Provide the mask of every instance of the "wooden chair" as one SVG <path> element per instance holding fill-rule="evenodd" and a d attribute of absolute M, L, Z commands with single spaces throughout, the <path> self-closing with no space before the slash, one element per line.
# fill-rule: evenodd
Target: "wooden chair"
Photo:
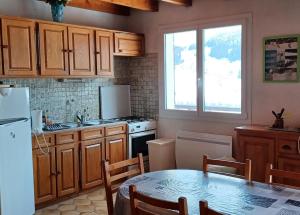
<path fill-rule="evenodd" d="M 232 174 L 224 172 L 216 172 L 218 173 L 236 177 L 240 177 L 245 179 L 249 181 L 253 180 L 252 179 L 251 172 L 252 174 L 251 165 L 251 160 L 247 159 L 246 158 L 246 163 L 238 162 L 234 161 L 230 161 L 214 159 L 209 159 L 207 155 L 204 155 L 203 158 L 203 172 L 206 173 L 208 172 L 208 165 L 213 165 L 224 166 L 233 168 L 237 169 L 242 170 L 244 171 L 244 175 L 242 176 L 234 174 Z"/>
<path fill-rule="evenodd" d="M 102 163 L 103 172 L 104 176 L 104 180 L 106 195 L 107 206 L 108 212 L 109 215 L 113 215 L 114 208 L 113 197 L 113 193 L 117 192 L 119 187 L 120 186 L 116 185 L 113 186 L 113 182 L 121 182 L 119 181 L 123 179 L 145 173 L 144 172 L 144 168 L 143 157 L 141 153 L 135 158 L 131 159 L 111 164 L 110 165 L 108 161 L 103 160 Z M 137 165 L 137 168 L 131 168 L 129 169 L 127 168 L 134 165 Z M 112 173 L 117 171 L 122 171 L 121 173 L 113 174 Z M 126 171 L 123 170 L 126 169 Z"/>
<path fill-rule="evenodd" d="M 268 164 L 266 168 L 266 171 L 265 182 L 269 184 L 274 184 L 273 180 L 273 177 L 284 179 L 291 179 L 298 180 L 300 183 L 300 173 L 298 172 L 286 171 L 277 169 L 273 169 L 273 164 Z M 284 184 L 283 184 L 281 185 L 286 185 Z M 276 183 L 275 184 L 279 184 L 277 183 Z M 287 186 L 289 186 L 288 184 Z M 291 185 L 290 187 L 292 187 Z"/>
<path fill-rule="evenodd" d="M 222 215 L 222 213 L 217 212 L 214 210 L 208 207 L 208 202 L 206 201 L 200 201 L 199 204 L 200 211 L 200 215 Z"/>
<path fill-rule="evenodd" d="M 169 211 L 171 215 L 172 214 L 184 215 L 188 215 L 187 200 L 187 199 L 183 197 L 178 198 L 178 202 L 172 202 L 163 200 L 155 199 L 140 193 L 136 191 L 136 186 L 134 185 L 130 185 L 129 190 L 130 196 L 131 214 L 134 215 L 156 215 L 169 214 L 167 210 L 168 209 L 174 211 Z"/>

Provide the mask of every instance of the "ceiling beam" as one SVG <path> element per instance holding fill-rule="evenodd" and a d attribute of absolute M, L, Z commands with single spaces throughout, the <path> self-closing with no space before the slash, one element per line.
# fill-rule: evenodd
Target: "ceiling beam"
<path fill-rule="evenodd" d="M 192 0 L 162 0 L 160 1 L 166 2 L 177 5 L 186 6 L 192 6 Z"/>
<path fill-rule="evenodd" d="M 73 0 L 68 3 L 68 6 L 76 7 L 86 9 L 92 10 L 109 13 L 118 15 L 129 16 L 130 14 L 130 9 L 127 7 L 126 7 L 119 5 L 113 4 L 111 3 L 98 0 Z"/>
<path fill-rule="evenodd" d="M 158 11 L 158 1 L 156 0 L 101 0 L 101 1 L 110 3 L 114 4 L 128 7 L 132 8 L 146 11 L 150 11 L 155 12 L 153 11 Z"/>

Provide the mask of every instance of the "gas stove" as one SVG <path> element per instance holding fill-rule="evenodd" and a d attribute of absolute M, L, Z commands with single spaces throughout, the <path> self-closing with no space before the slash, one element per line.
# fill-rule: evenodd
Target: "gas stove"
<path fill-rule="evenodd" d="M 156 122 L 155 120 L 142 117 L 122 117 L 120 118 L 116 118 L 112 120 L 117 121 L 126 121 L 128 124 L 128 132 L 129 134 L 141 132 L 153 130 L 157 129 L 156 128 Z"/>

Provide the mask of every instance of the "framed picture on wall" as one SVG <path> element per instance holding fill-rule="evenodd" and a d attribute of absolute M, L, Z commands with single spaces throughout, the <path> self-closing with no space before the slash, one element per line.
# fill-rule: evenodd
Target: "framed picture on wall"
<path fill-rule="evenodd" d="M 269 82 L 294 82 L 298 81 L 299 75 L 300 58 L 299 47 L 300 35 L 291 35 L 287 36 L 283 36 L 271 37 L 264 38 L 264 81 Z"/>

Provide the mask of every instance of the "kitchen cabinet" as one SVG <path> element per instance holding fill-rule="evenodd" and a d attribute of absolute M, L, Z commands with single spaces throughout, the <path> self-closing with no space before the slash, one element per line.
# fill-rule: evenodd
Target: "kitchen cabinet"
<path fill-rule="evenodd" d="M 72 144 L 67 144 L 58 146 L 56 150 L 57 162 L 57 187 L 58 197 L 60 197 L 75 193 L 79 191 L 79 164 L 78 145 L 79 144 L 76 143 Z"/>
<path fill-rule="evenodd" d="M 33 21 L 12 19 L 6 18 L 1 18 L 2 30 L 2 43 L 1 47 L 3 56 L 3 61 L 4 75 L 9 76 L 37 76 L 36 63 L 36 51 L 35 28 L 35 22 Z"/>
<path fill-rule="evenodd" d="M 106 156 L 106 160 L 109 160 L 111 164 L 114 163 L 128 159 L 127 158 L 127 139 L 125 134 L 119 134 L 121 135 L 116 135 L 108 137 L 107 136 L 105 140 Z"/>
<path fill-rule="evenodd" d="M 67 27 L 63 25 L 47 24 L 43 23 L 39 23 L 39 40 L 40 62 L 41 76 L 65 76 L 69 75 L 69 64 L 68 43 L 68 36 Z"/>
<path fill-rule="evenodd" d="M 42 203 L 56 199 L 56 161 L 55 150 L 54 146 L 49 148 L 49 153 L 44 153 L 39 149 L 37 149 L 33 150 L 33 165 L 34 177 L 35 199 L 35 203 L 38 204 Z M 47 148 L 43 148 L 45 149 L 43 150 L 47 152 Z"/>
<path fill-rule="evenodd" d="M 96 53 L 95 51 L 96 57 L 96 63 L 97 75 L 110 77 L 114 77 L 113 60 L 113 34 L 112 32 L 104 31 L 96 31 Z"/>
<path fill-rule="evenodd" d="M 68 27 L 68 31 L 69 39 L 68 37 L 69 45 L 69 49 L 70 71 L 70 75 L 75 76 L 91 76 L 95 75 L 95 64 L 94 57 L 95 59 L 94 50 L 95 52 L 94 45 L 94 41 L 93 30 L 89 29 L 82 28 Z"/>
<path fill-rule="evenodd" d="M 82 188 L 84 189 L 88 189 L 99 185 L 102 184 L 102 173 L 101 162 L 104 158 L 104 140 L 105 139 L 101 138 L 99 139 L 89 140 L 81 142 L 81 170 L 82 174 L 81 176 Z"/>
<path fill-rule="evenodd" d="M 0 31 L 0 77 L 4 75 L 3 65 L 2 54 L 2 41 L 1 28 Z"/>
<path fill-rule="evenodd" d="M 243 126 L 235 128 L 237 135 L 237 140 L 234 144 L 234 148 L 236 149 L 236 156 L 238 160 L 244 162 L 247 158 L 252 160 L 253 180 L 260 181 L 264 182 L 265 178 L 266 164 L 271 163 L 273 164 L 274 168 L 283 170 L 300 172 L 300 149 L 298 150 L 299 146 L 298 139 L 300 137 L 300 133 L 298 132 L 272 130 L 267 127 L 263 126 Z M 300 186 L 300 183 L 296 181 L 284 179 L 284 180 L 274 178 L 276 182 L 294 186 Z"/>
<path fill-rule="evenodd" d="M 115 50 L 114 55 L 121 56 L 143 56 L 145 51 L 144 50 L 144 36 L 139 34 L 135 34 L 122 32 L 116 32 L 114 35 Z"/>

